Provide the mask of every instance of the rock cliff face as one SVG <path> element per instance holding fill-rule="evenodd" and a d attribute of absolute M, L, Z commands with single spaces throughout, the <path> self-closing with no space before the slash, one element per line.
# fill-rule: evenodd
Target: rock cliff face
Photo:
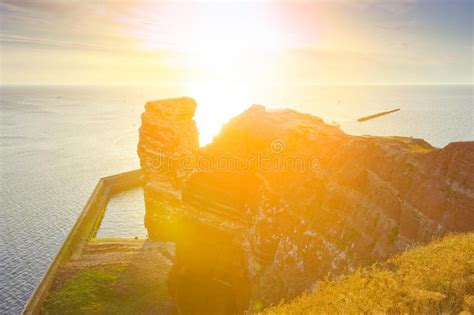
<path fill-rule="evenodd" d="M 173 99 L 149 102 L 145 106 L 145 111 L 142 115 L 142 123 L 139 133 L 138 153 L 141 166 L 144 172 L 145 181 L 144 188 L 146 212 L 145 223 L 150 238 L 169 239 L 173 237 L 176 214 L 181 208 L 181 197 L 180 188 L 189 171 L 189 167 L 179 161 L 185 161 L 196 152 L 199 146 L 197 128 L 193 118 L 196 107 L 195 101 L 190 98 Z"/>
<path fill-rule="evenodd" d="M 474 231 L 474 142 L 453 143 L 442 149 L 433 148 L 423 140 L 398 137 L 361 137 L 351 136 L 315 117 L 290 110 L 272 111 L 254 105 L 228 123 L 210 145 L 197 151 L 197 142 L 190 142 L 189 151 L 195 151 L 193 169 L 175 187 L 178 213 L 172 239 L 176 242 L 176 262 L 170 277 L 170 289 L 181 311 L 241 312 L 290 299 L 313 287 L 316 280 L 352 271 L 357 267 L 391 255 L 419 242 L 425 242 L 450 231 Z M 158 130 L 140 136 L 142 165 L 146 174 L 147 220 L 159 211 L 155 205 L 159 202 L 151 188 L 158 175 L 147 169 L 155 151 L 147 149 L 147 144 L 163 137 Z"/>

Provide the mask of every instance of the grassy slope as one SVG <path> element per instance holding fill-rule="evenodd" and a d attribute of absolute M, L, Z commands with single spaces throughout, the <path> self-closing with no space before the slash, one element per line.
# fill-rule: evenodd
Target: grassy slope
<path fill-rule="evenodd" d="M 126 271 L 126 267 L 122 265 L 109 265 L 89 269 L 81 271 L 63 287 L 57 291 L 48 300 L 45 305 L 45 314 L 113 314 L 152 313 L 158 311 L 158 307 L 165 299 L 168 295 L 165 281 L 155 282 L 127 276 L 125 280 L 123 276 Z"/>
<path fill-rule="evenodd" d="M 161 246 L 160 242 L 146 246 L 151 242 L 122 239 L 94 239 L 88 246 L 85 253 L 77 260 L 63 267 L 62 276 L 57 278 L 54 286 L 43 307 L 43 313 L 48 314 L 138 314 L 168 313 L 173 306 L 169 306 L 169 297 L 166 279 L 172 262 L 160 254 L 167 249 L 166 245 Z"/>
<path fill-rule="evenodd" d="M 474 233 L 451 235 L 424 246 L 419 246 L 408 251 L 383 263 L 359 270 L 353 274 L 345 277 L 339 281 L 319 283 L 318 287 L 313 293 L 305 294 L 291 302 L 265 310 L 264 314 L 324 314 L 397 313 L 435 314 L 447 311 L 457 313 L 464 310 L 474 312 Z"/>

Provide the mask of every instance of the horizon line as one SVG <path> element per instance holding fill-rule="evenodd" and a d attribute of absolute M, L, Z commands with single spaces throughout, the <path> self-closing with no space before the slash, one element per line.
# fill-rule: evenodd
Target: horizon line
<path fill-rule="evenodd" d="M 80 82 L 74 83 L 68 83 L 54 82 L 48 83 L 22 82 L 4 83 L 0 82 L 0 86 L 4 87 L 13 86 L 91 86 L 151 86 L 149 87 L 158 86 L 167 86 L 174 87 L 185 86 L 190 83 L 219 84 L 226 83 L 226 81 L 210 80 L 205 80 L 201 81 L 197 80 L 189 80 L 191 81 L 175 82 L 156 82 L 152 83 L 148 82 L 132 82 L 128 83 L 122 82 L 106 82 L 84 83 Z M 365 82 L 367 83 L 352 83 L 348 82 L 338 83 L 299 82 L 291 83 L 273 82 L 275 83 L 264 83 L 259 85 L 264 86 L 340 86 L 457 86 L 466 85 L 464 86 L 474 85 L 474 82 L 415 82 L 393 83 Z M 247 83 L 233 82 L 227 82 L 231 85 L 241 86 Z"/>

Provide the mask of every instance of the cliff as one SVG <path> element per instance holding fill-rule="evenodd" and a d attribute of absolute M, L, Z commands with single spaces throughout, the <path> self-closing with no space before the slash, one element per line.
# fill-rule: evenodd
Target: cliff
<path fill-rule="evenodd" d="M 287 314 L 375 314 L 472 314 L 474 310 L 474 271 L 472 267 L 474 263 L 474 233 L 447 236 L 424 246 L 417 246 L 385 262 L 361 269 L 353 274 L 343 277 L 337 281 L 323 281 L 318 283 L 318 287 L 312 292 L 301 296 L 291 302 L 267 309 L 263 313 L 268 315 Z"/>
<path fill-rule="evenodd" d="M 289 110 L 273 111 L 254 105 L 228 123 L 210 145 L 199 150 L 192 140 L 188 151 L 195 151 L 192 168 L 174 188 L 176 216 L 173 227 L 176 232 L 171 238 L 176 244 L 176 263 L 170 275 L 170 291 L 181 311 L 239 312 L 277 303 L 282 299 L 288 300 L 312 288 L 317 280 L 351 272 L 357 267 L 389 256 L 420 242 L 425 242 L 451 231 L 469 231 L 474 229 L 474 142 L 454 143 L 437 150 L 421 139 L 394 137 L 363 137 L 351 136 L 313 116 Z M 149 164 L 142 157 L 153 159 L 154 151 L 140 155 L 148 186 L 152 186 L 158 175 L 149 170 Z M 155 191 L 146 187 L 147 218 L 157 214 Z M 148 150 L 148 143 L 165 137 L 158 132 L 141 135 L 140 142 L 143 150 Z M 160 228 L 148 219 L 147 226 L 152 238 Z M 190 139 L 197 137 L 188 129 L 186 136 Z M 215 305 L 209 306 L 209 299 L 213 299 Z"/>

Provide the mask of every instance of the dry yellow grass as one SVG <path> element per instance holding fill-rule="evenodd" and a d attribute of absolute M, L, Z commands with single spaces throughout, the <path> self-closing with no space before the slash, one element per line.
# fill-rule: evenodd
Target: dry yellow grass
<path fill-rule="evenodd" d="M 303 295 L 293 301 L 265 310 L 263 314 L 359 314 L 363 313 L 380 314 L 439 314 L 444 312 L 456 314 L 463 311 L 467 314 L 474 311 L 474 233 L 447 236 L 424 246 L 419 246 L 408 251 L 383 263 L 377 264 L 369 268 L 364 268 L 335 282 L 321 282 L 312 293 Z"/>

